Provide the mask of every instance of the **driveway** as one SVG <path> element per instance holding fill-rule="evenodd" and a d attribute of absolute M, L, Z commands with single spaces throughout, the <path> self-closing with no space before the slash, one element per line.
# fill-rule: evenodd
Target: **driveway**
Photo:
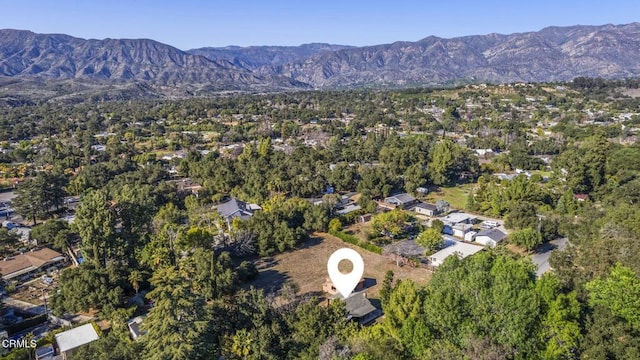
<path fill-rule="evenodd" d="M 553 251 L 558 250 L 564 250 L 568 242 L 568 238 L 560 238 L 551 241 L 542 245 L 535 254 L 531 255 L 531 259 L 533 263 L 537 265 L 537 269 L 536 273 L 537 277 L 541 277 L 545 273 L 551 269 L 549 263 L 549 259 Z"/>

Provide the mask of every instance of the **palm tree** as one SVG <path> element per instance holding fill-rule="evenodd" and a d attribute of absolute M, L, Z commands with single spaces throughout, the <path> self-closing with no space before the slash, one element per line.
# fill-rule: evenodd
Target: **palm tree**
<path fill-rule="evenodd" d="M 137 295 L 139 291 L 140 284 L 144 279 L 144 273 L 138 270 L 132 270 L 128 277 L 128 281 L 130 282 L 136 293 Z"/>

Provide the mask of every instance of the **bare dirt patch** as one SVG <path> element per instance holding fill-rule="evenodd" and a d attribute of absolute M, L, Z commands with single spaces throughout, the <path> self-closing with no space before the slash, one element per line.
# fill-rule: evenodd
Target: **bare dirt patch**
<path fill-rule="evenodd" d="M 286 281 L 294 281 L 299 287 L 298 295 L 314 295 L 322 298 L 326 295 L 322 291 L 322 286 L 328 274 L 326 267 L 327 261 L 331 254 L 338 249 L 345 247 L 355 249 L 363 258 L 365 266 L 364 274 L 367 296 L 371 298 L 377 298 L 386 272 L 391 269 L 394 273 L 394 279 L 411 279 L 419 285 L 425 285 L 432 275 L 425 269 L 408 267 L 409 266 L 399 267 L 392 261 L 385 257 L 348 244 L 333 236 L 325 233 L 314 233 L 311 240 L 301 249 L 277 255 L 273 257 L 260 260 L 256 265 L 260 272 L 258 278 L 248 285 L 258 288 L 263 289 L 267 292 L 277 292 Z"/>

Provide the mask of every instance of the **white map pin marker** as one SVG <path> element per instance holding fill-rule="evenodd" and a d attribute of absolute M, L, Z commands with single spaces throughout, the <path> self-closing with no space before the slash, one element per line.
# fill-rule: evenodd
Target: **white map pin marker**
<path fill-rule="evenodd" d="M 364 271 L 364 263 L 360 254 L 354 250 L 349 248 L 341 248 L 333 253 L 328 260 L 327 267 L 330 278 L 336 288 L 344 298 L 347 298 L 352 292 L 360 281 Z M 339 270 L 338 266 L 341 260 L 347 260 L 351 262 L 353 266 L 352 272 L 344 274 Z"/>

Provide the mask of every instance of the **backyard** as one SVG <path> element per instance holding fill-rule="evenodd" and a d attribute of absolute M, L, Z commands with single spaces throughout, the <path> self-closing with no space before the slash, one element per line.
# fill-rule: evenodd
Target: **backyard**
<path fill-rule="evenodd" d="M 448 202 L 452 209 L 457 209 L 462 210 L 466 208 L 467 197 L 473 190 L 476 184 L 472 183 L 458 184 L 454 187 L 440 187 L 426 195 L 424 199 L 426 202 L 435 203 L 439 200 L 444 200 Z"/>
<path fill-rule="evenodd" d="M 381 255 L 375 254 L 361 248 L 348 244 L 329 234 L 323 233 L 314 233 L 311 240 L 303 247 L 297 250 L 280 254 L 270 258 L 260 260 L 256 265 L 260 272 L 258 278 L 248 285 L 270 292 L 277 291 L 286 281 L 294 281 L 299 287 L 298 295 L 310 294 L 322 297 L 326 295 L 322 291 L 322 286 L 327 276 L 326 264 L 330 255 L 338 249 L 345 247 L 355 249 L 363 258 L 365 266 L 364 274 L 367 296 L 371 298 L 377 298 L 385 274 L 389 269 L 394 272 L 394 279 L 410 279 L 420 285 L 424 285 L 429 281 L 431 274 L 424 269 L 408 267 L 409 266 L 399 267 L 391 260 Z"/>

